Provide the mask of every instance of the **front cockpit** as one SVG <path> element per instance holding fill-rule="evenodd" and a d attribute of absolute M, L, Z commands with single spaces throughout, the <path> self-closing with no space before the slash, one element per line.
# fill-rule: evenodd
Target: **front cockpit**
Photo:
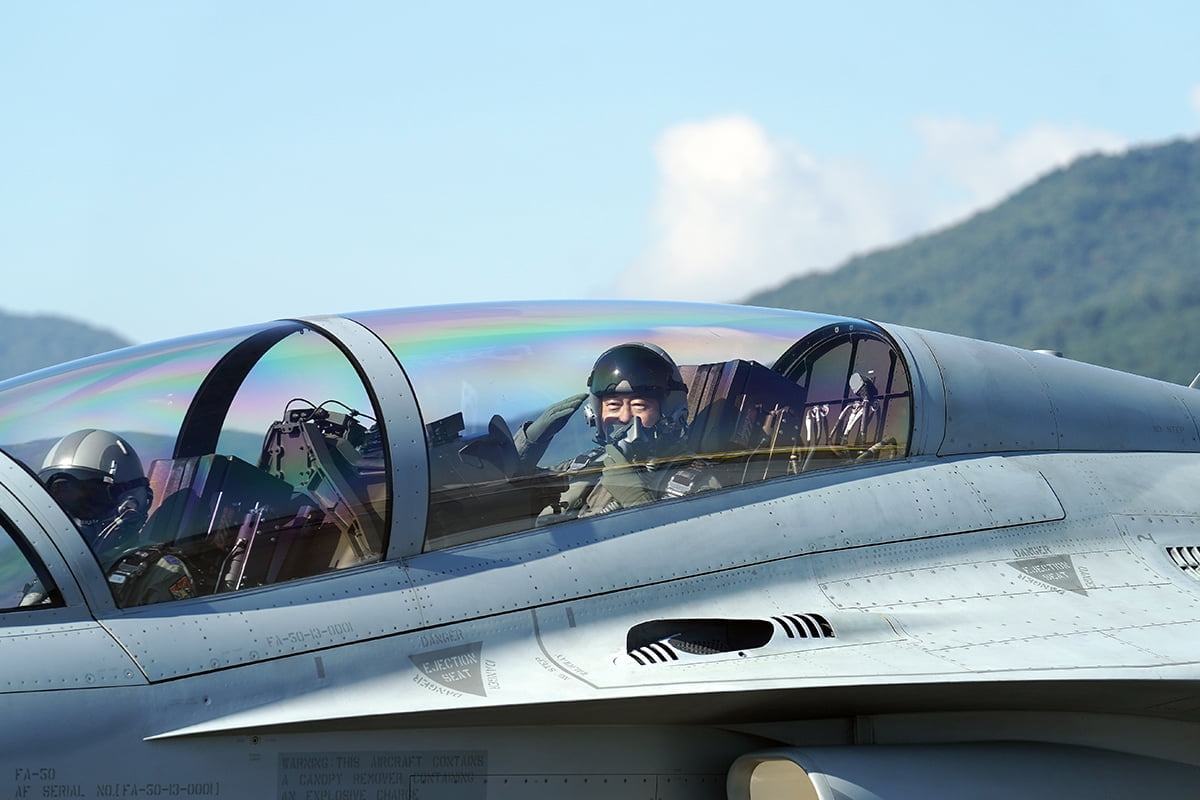
<path fill-rule="evenodd" d="M 908 454 L 914 397 L 908 367 L 891 338 L 871 323 L 772 309 L 656 303 L 614 305 L 597 302 L 451 306 L 285 321 L 122 350 L 16 379 L 0 385 L 0 448 L 34 476 L 53 475 L 63 493 L 103 492 L 86 519 L 58 503 L 85 540 L 118 606 L 133 606 L 237 592 L 445 548 L 586 517 L 563 498 L 587 482 L 587 493 L 609 480 L 607 500 L 595 513 L 755 483 L 826 468 Z M 656 451 L 648 445 L 668 427 L 629 422 L 618 440 L 589 418 L 589 372 L 598 354 L 620 343 L 648 343 L 668 357 L 687 393 L 673 412 L 670 447 Z M 62 437 L 86 430 L 102 431 L 136 454 L 144 473 L 144 492 L 121 492 L 104 451 L 78 457 L 88 463 L 46 463 Z M 55 602 L 46 574 L 7 577 L 0 589 L 26 603 Z"/>

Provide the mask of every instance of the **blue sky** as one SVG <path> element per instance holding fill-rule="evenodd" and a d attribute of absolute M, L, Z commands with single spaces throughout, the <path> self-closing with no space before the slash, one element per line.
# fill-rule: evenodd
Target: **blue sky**
<path fill-rule="evenodd" d="M 818 4 L 802 2 L 533 3 L 113 2 L 0 4 L 0 261 L 8 278 L 0 311 L 63 314 L 141 341 L 287 316 L 394 306 L 517 298 L 610 297 L 735 300 L 793 276 L 954 223 L 1085 152 L 1112 152 L 1198 134 L 1200 118 L 1200 5 L 1184 2 L 1027 2 Z"/>

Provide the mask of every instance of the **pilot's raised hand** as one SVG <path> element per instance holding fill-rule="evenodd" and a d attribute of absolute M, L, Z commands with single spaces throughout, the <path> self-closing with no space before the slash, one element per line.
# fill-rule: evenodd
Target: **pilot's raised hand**
<path fill-rule="evenodd" d="M 533 468 L 541 458 L 554 436 L 561 431 L 569 419 L 579 408 L 588 395 L 578 394 L 561 400 L 547 408 L 536 420 L 524 423 L 513 437 L 522 466 L 526 468 Z"/>
<path fill-rule="evenodd" d="M 637 416 L 633 416 L 629 421 L 614 426 L 607 431 L 608 447 L 614 448 L 626 462 L 637 462 L 652 459 L 654 452 L 654 440 Z"/>

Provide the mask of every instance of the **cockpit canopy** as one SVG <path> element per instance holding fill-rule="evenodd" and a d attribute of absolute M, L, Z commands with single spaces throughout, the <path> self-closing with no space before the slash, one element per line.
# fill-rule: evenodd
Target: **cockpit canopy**
<path fill-rule="evenodd" d="M 888 336 L 871 323 L 782 310 L 664 303 L 615 304 L 596 302 L 475 305 L 370 312 L 266 324 L 121 350 L 0 384 L 0 448 L 36 475 L 57 442 L 78 430 L 109 431 L 134 450 L 146 470 L 147 498 L 115 500 L 106 516 L 72 520 L 95 556 L 119 604 L 134 605 L 248 589 L 535 528 L 564 518 L 548 513 L 567 484 L 566 464 L 599 446 L 582 410 L 573 414 L 531 462 L 514 445 L 514 434 L 560 400 L 585 393 L 592 364 L 600 353 L 622 342 L 649 342 L 672 357 L 687 388 L 685 435 L 662 498 L 683 498 L 702 489 L 724 489 L 867 459 L 905 456 L 911 434 L 912 394 L 908 370 Z"/>

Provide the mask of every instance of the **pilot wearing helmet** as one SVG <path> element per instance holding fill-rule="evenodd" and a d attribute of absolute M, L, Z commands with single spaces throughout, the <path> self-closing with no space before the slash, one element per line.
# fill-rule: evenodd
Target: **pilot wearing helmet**
<path fill-rule="evenodd" d="M 86 543 L 106 569 L 120 554 L 136 544 L 136 537 L 145 521 L 151 498 L 149 486 L 138 455 L 124 439 L 110 432 L 96 429 L 82 429 L 63 437 L 49 450 L 38 476 L 54 499 L 75 522 Z"/>
<path fill-rule="evenodd" d="M 106 574 L 111 590 L 120 605 L 132 605 L 193 596 L 191 577 L 181 558 L 158 547 L 142 547 L 139 538 L 152 501 L 152 493 L 138 454 L 126 440 L 110 431 L 87 428 L 65 435 L 49 450 L 38 476 L 50 494 L 74 522 Z M 37 603 L 27 590 L 23 604 Z"/>
<path fill-rule="evenodd" d="M 687 388 L 673 359 L 659 347 L 642 341 L 615 346 L 599 355 L 588 378 L 588 393 L 567 398 L 546 410 L 536 421 L 523 425 L 514 438 L 523 465 L 534 466 L 554 436 L 582 404 L 588 424 L 596 428 L 595 441 L 599 446 L 551 469 L 573 476 L 558 503 L 542 514 L 554 519 L 583 517 L 641 505 L 684 492 L 676 490 L 681 484 L 675 480 L 681 461 L 688 459 L 686 439 Z"/>

